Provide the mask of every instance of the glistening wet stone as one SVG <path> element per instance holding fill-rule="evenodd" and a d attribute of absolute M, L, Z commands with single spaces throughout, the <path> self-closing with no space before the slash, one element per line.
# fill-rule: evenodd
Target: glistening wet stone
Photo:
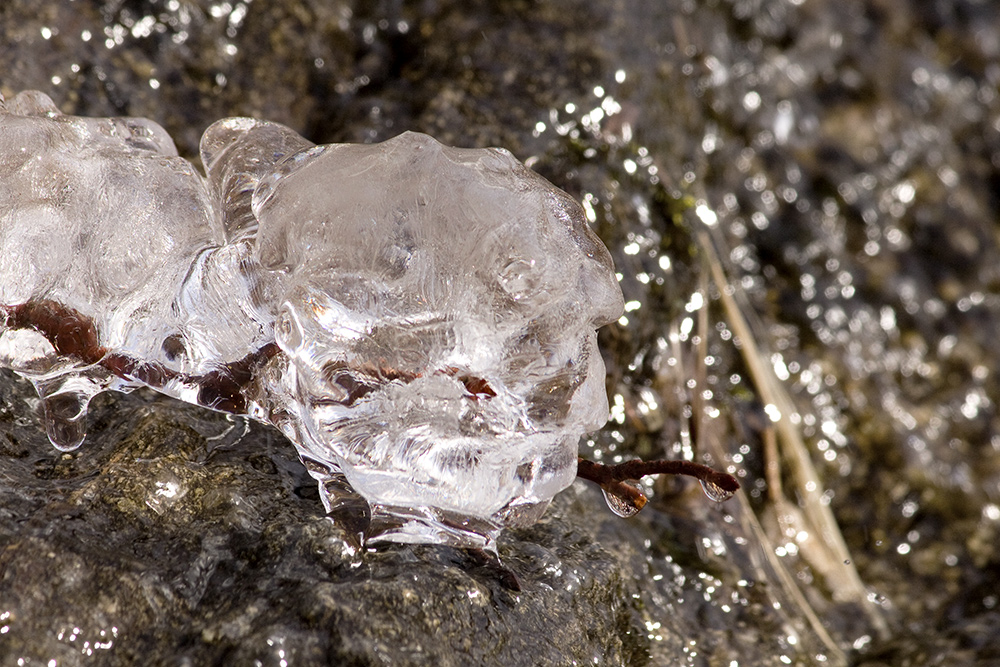
<path fill-rule="evenodd" d="M 714 286 L 696 300 L 704 273 L 693 231 L 714 218 L 733 282 L 749 297 L 771 365 L 791 390 L 824 498 L 839 521 L 859 572 L 890 625 L 891 637 L 882 641 L 856 605 L 837 603 L 802 549 L 790 512 L 777 514 L 770 551 L 804 591 L 854 663 L 870 665 L 995 659 L 998 521 L 994 413 L 997 315 L 995 261 L 998 20 L 993 3 L 730 2 L 496 3 L 471 13 L 465 2 L 367 8 L 360 3 L 231 3 L 228 10 L 184 3 L 39 3 L 14 0 L 1 6 L 3 91 L 46 89 L 66 114 L 151 116 L 170 130 L 185 157 L 194 157 L 203 128 L 220 117 L 248 114 L 285 123 L 315 142 L 384 140 L 408 128 L 426 132 L 451 145 L 502 145 L 583 202 L 622 275 L 628 319 L 603 334 L 614 420 L 592 443 L 604 455 L 683 455 L 691 440 L 689 415 L 716 408 L 727 454 L 763 524 L 770 504 L 764 441 L 770 418 L 739 354 L 733 322 L 722 314 Z M 517 604 L 490 606 L 486 627 L 513 637 L 524 654 L 548 656 L 551 635 L 593 658 L 606 646 L 640 646 L 608 655 L 606 664 L 730 664 L 815 663 L 819 648 L 772 570 L 751 565 L 762 552 L 758 535 L 736 533 L 746 546 L 727 540 L 727 516 L 743 521 L 730 500 L 714 513 L 698 488 L 664 481 L 650 507 L 626 524 L 609 513 L 594 489 L 558 497 L 545 522 L 500 544 L 500 553 L 529 589 L 537 579 L 557 591 L 569 586 L 573 552 L 614 573 L 566 593 L 573 604 L 524 624 Z M 31 420 L 31 388 L 8 381 L 3 416 L 13 438 L 0 441 L 5 458 L 3 572 L 18 566 L 20 588 L 40 601 L 30 627 L 7 621 L 18 609 L 0 612 L 19 653 L 52 658 L 82 620 L 99 618 L 91 604 L 69 619 L 53 583 L 73 578 L 71 564 L 50 569 L 15 556 L 37 531 L 63 534 L 90 561 L 125 572 L 128 550 L 88 552 L 117 524 L 93 509 L 68 522 L 28 524 L 28 516 L 56 517 L 60 470 L 92 470 L 102 458 L 59 462 Z M 406 585 L 366 606 L 344 592 L 358 584 L 339 574 L 350 616 L 289 613 L 258 626 L 246 617 L 204 635 L 211 614 L 157 615 L 148 601 L 122 596 L 109 621 L 143 629 L 146 653 L 166 654 L 188 640 L 211 659 L 265 650 L 266 644 L 203 637 L 249 637 L 260 628 L 282 629 L 284 651 L 367 664 L 431 664 L 441 635 L 407 630 L 426 612 L 398 604 Z M 198 423 L 202 414 L 149 396 L 99 403 L 90 426 L 101 453 L 115 450 L 132 402 L 174 424 Z M 196 562 L 202 543 L 146 532 L 152 564 L 169 556 Z M 476 633 L 463 626 L 456 654 L 487 664 L 511 664 L 510 655 L 484 655 Z M 282 595 L 239 592 L 216 604 L 235 610 L 250 599 L 281 605 Z M 307 496 L 305 514 L 280 515 L 292 541 L 319 501 Z M 433 552 L 402 550 L 417 568 L 433 562 Z M 283 572 L 308 553 L 289 543 Z M 593 602 L 608 601 L 625 614 L 612 620 Z M 688 387 L 702 358 L 707 386 Z M 144 509 L 147 492 L 137 490 L 126 506 Z M 205 520 L 205 533 L 227 535 L 228 527 Z M 707 303 L 711 336 L 696 327 Z M 379 618 L 362 628 L 336 618 Z M 465 565 L 434 583 L 440 593 Z M 454 587 L 454 615 L 468 612 Z M 708 343 L 703 355 L 690 341 L 697 333 Z M 80 646 L 66 660 L 87 660 Z"/>

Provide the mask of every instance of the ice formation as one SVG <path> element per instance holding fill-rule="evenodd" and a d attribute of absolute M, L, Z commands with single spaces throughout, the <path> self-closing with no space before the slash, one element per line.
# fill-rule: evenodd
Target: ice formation
<path fill-rule="evenodd" d="M 201 137 L 204 178 L 176 150 L 166 131 L 147 119 L 87 119 L 62 115 L 44 94 L 28 91 L 0 104 L 0 362 L 33 382 L 42 400 L 46 429 L 53 444 L 68 451 L 84 441 L 87 402 L 102 390 L 128 391 L 144 385 L 186 401 L 272 423 L 289 437 L 318 481 L 329 512 L 365 499 L 372 515 L 368 538 L 490 547 L 502 526 L 536 520 L 553 496 L 574 481 L 579 437 L 603 424 L 609 411 L 595 329 L 619 317 L 623 306 L 609 253 L 588 227 L 579 204 L 500 149 L 456 149 L 411 132 L 377 145 L 314 145 L 282 125 L 243 118 L 221 119 Z"/>

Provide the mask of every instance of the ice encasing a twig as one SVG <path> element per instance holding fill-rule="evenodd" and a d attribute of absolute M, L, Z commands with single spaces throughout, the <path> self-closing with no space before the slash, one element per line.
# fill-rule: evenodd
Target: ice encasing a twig
<path fill-rule="evenodd" d="M 68 449 L 82 441 L 87 401 L 98 391 L 147 385 L 188 402 L 245 414 L 276 425 L 291 439 L 319 482 L 328 508 L 335 510 L 352 489 L 369 502 L 374 537 L 488 547 L 502 525 L 533 520 L 576 475 L 578 438 L 603 424 L 607 414 L 603 367 L 594 329 L 618 317 L 623 303 L 608 252 L 588 227 L 578 204 L 501 149 L 471 150 L 445 147 L 425 135 L 408 133 L 377 145 L 313 145 L 284 126 L 247 119 L 226 119 L 211 126 L 201 140 L 207 180 L 177 154 L 164 131 L 149 120 L 64 117 L 41 93 L 22 93 L 0 109 L 0 362 L 33 381 L 43 400 L 50 439 Z"/>

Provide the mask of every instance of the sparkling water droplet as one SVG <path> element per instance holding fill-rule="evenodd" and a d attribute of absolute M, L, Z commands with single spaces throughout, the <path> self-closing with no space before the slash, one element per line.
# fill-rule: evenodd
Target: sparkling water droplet
<path fill-rule="evenodd" d="M 636 515 L 642 508 L 626 498 L 610 493 L 602 487 L 602 492 L 609 508 L 617 515 L 624 518 L 628 518 Z M 638 485 L 632 482 L 621 482 L 639 491 Z"/>
<path fill-rule="evenodd" d="M 716 502 L 723 502 L 729 499 L 734 495 L 735 491 L 729 491 L 712 482 L 705 480 L 699 480 L 704 492 L 709 499 Z"/>
<path fill-rule="evenodd" d="M 57 449 L 67 452 L 77 449 L 86 437 L 86 419 L 89 396 L 85 394 L 73 392 L 66 392 L 51 395 L 43 398 L 43 418 L 47 435 L 50 441 Z"/>

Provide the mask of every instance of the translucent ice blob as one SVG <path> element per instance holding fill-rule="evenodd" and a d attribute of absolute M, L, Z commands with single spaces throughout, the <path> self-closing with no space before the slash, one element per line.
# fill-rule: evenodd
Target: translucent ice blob
<path fill-rule="evenodd" d="M 449 148 L 422 134 L 407 133 L 378 145 L 314 145 L 281 125 L 242 118 L 219 120 L 201 138 L 205 179 L 177 154 L 164 131 L 148 120 L 64 117 L 41 93 L 21 93 L 0 110 L 0 362 L 34 382 L 43 401 L 50 440 L 68 449 L 82 442 L 87 401 L 98 391 L 148 386 L 186 401 L 272 423 L 288 436 L 317 480 L 328 512 L 356 511 L 358 494 L 367 502 L 367 538 L 491 547 L 502 526 L 533 521 L 576 476 L 578 439 L 604 423 L 608 410 L 595 329 L 621 315 L 622 299 L 607 250 L 589 228 L 579 204 L 503 151 Z"/>

